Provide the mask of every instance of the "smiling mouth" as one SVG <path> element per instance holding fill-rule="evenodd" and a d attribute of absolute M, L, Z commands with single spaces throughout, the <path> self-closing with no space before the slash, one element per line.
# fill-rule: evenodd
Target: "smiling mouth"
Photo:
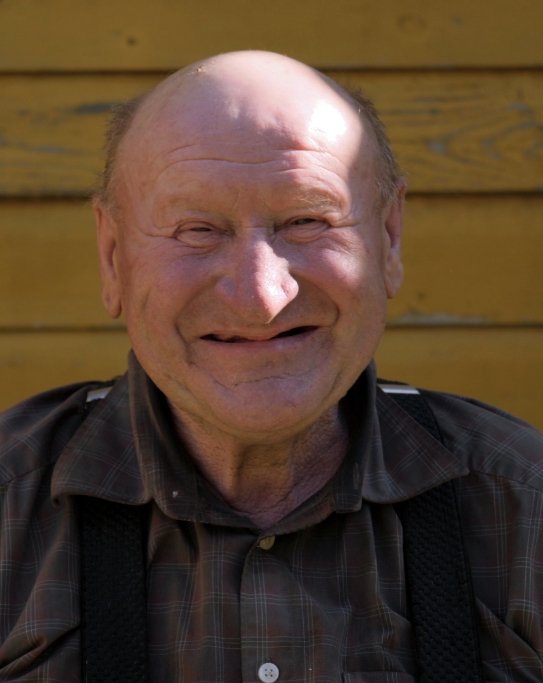
<path fill-rule="evenodd" d="M 209 334 L 202 337 L 203 340 L 225 343 L 254 342 L 265 342 L 280 338 L 297 336 L 314 330 L 317 328 L 313 326 L 301 326 L 299 327 L 295 327 L 284 331 L 272 337 L 266 338 L 252 338 L 234 335 L 232 336 L 226 336 L 213 334 Z"/>

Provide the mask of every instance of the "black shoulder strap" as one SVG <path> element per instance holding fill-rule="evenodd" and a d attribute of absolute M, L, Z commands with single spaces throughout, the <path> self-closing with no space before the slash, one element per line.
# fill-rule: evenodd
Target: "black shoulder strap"
<path fill-rule="evenodd" d="M 80 533 L 81 559 L 81 680 L 85 683 L 145 683 L 147 675 L 146 549 L 148 506 L 131 506 L 95 498 L 80 496 L 76 502 Z M 83 420 L 99 400 L 107 394 L 107 387 L 89 392 L 82 416 Z"/>
<path fill-rule="evenodd" d="M 404 549 L 407 589 L 415 634 L 420 683 L 483 683 L 476 610 L 470 571 L 463 541 L 456 489 L 458 481 L 450 481 L 395 506 L 404 528 Z M 427 402 L 418 390 L 402 385 L 384 384 L 380 387 L 439 441 L 442 437 L 435 417 Z"/>
<path fill-rule="evenodd" d="M 80 497 L 78 501 L 82 552 L 81 565 L 82 569 L 81 602 L 82 611 L 81 642 L 82 680 L 86 683 L 145 683 L 147 658 L 145 567 L 145 534 L 147 510 L 145 506 L 130 506 L 94 498 Z"/>

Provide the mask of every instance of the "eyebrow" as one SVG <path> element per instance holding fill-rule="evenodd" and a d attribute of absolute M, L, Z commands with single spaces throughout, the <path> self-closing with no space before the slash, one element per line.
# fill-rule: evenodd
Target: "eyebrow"
<path fill-rule="evenodd" d="M 335 195 L 313 190 L 307 190 L 306 192 L 302 191 L 296 196 L 296 201 L 310 208 L 316 208 L 320 209 L 327 208 L 339 208 L 344 204 L 343 200 Z"/>
<path fill-rule="evenodd" d="M 342 208 L 345 200 L 333 194 L 309 189 L 305 192 L 301 187 L 299 191 L 294 192 L 290 200 L 291 203 L 298 204 L 303 208 L 328 209 L 335 209 Z M 180 205 L 187 208 L 187 199 L 176 195 L 172 195 L 161 200 L 159 203 L 159 209 L 168 209 Z M 193 207 L 193 210 L 199 210 L 198 207 Z M 202 210 L 206 208 L 202 206 Z"/>

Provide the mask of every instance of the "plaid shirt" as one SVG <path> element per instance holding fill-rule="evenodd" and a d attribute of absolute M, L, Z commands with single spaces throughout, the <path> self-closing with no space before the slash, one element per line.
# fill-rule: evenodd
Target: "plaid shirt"
<path fill-rule="evenodd" d="M 74 495 L 90 495 L 135 505 L 153 501 L 148 544 L 148 613 L 150 680 L 154 683 L 257 683 L 259 666 L 269 662 L 279 669 L 279 683 L 406 683 L 415 681 L 413 639 L 406 606 L 401 527 L 392 504 L 452 478 L 462 477 L 461 510 L 477 600 L 486 681 L 543 682 L 543 536 L 542 532 L 543 437 L 517 420 L 477 403 L 442 394 L 430 394 L 429 399 L 446 441 L 442 446 L 377 388 L 371 367 L 342 402 L 351 428 L 351 446 L 339 471 L 324 489 L 273 527 L 261 531 L 233 511 L 207 487 L 175 433 L 165 401 L 132 356 L 129 371 L 82 424 L 71 440 L 89 385 L 55 390 L 18 405 L 0 418 L 1 535 L 0 540 L 0 681 L 76 683 L 80 680 L 79 545 L 73 503 Z"/>

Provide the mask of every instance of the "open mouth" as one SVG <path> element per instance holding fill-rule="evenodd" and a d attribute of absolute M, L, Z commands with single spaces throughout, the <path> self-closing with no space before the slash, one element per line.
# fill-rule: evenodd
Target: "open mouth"
<path fill-rule="evenodd" d="M 314 326 L 302 326 L 296 327 L 284 331 L 272 337 L 264 339 L 262 338 L 249 338 L 235 335 L 229 337 L 220 335 L 210 334 L 203 336 L 202 339 L 208 341 L 212 341 L 226 343 L 249 342 L 259 342 L 268 341 L 284 337 L 291 337 L 300 335 L 316 329 Z"/>

